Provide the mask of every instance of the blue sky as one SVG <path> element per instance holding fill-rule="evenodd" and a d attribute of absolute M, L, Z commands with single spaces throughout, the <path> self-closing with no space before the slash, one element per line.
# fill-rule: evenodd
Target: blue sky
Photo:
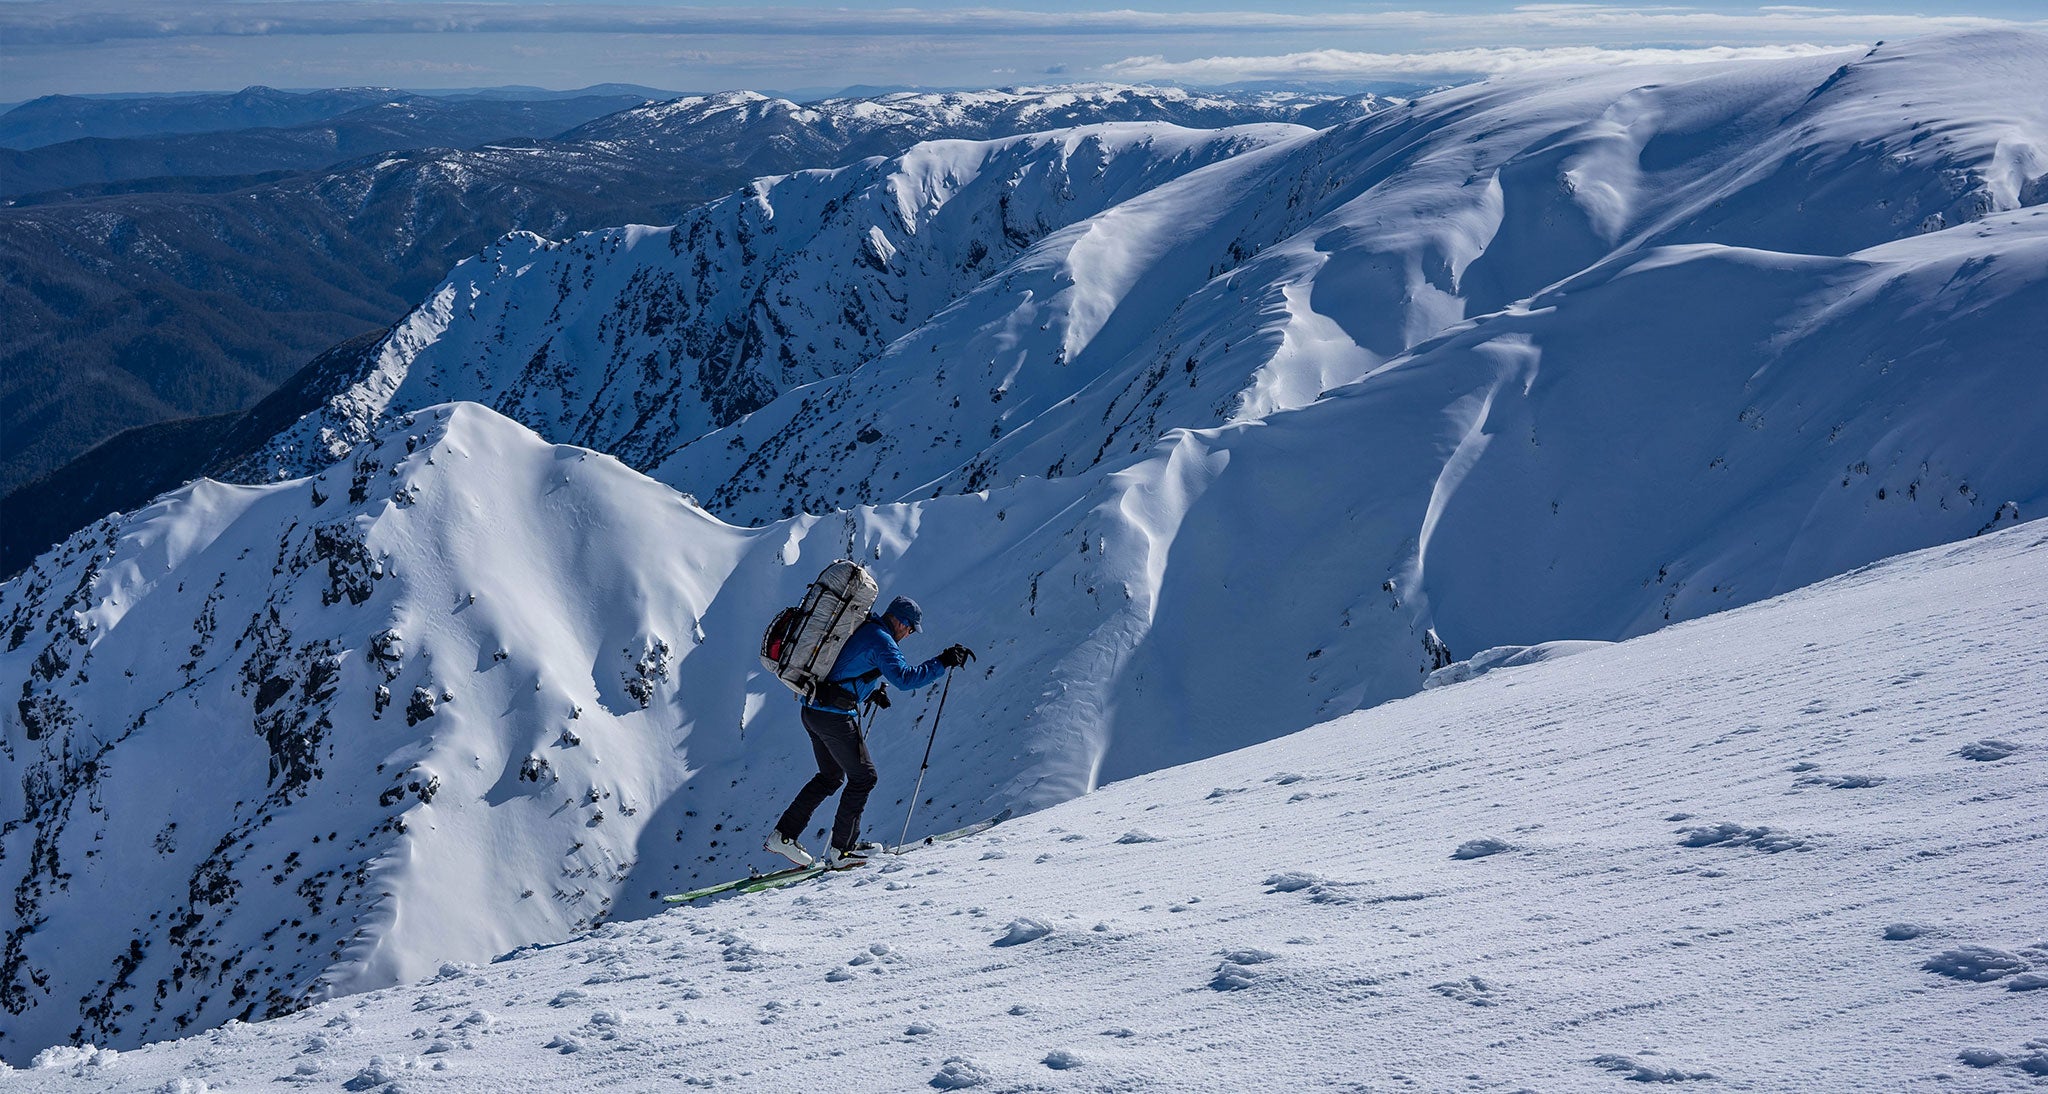
<path fill-rule="evenodd" d="M 2048 29 L 2048 0 L 1878 0 L 1845 5 L 1506 3 L 1471 0 L 1341 3 L 1330 0 L 1125 0 L 1098 6 L 1070 2 L 935 4 L 906 0 L 844 0 L 831 4 L 760 0 L 745 5 L 424 0 L 0 0 L 0 102 L 56 93 L 362 85 L 445 87 L 526 84 L 564 88 L 618 80 L 684 91 L 741 87 L 792 90 L 867 84 L 967 86 L 1101 79 L 1219 85 L 1244 80 L 1424 81 L 1552 64 L 1679 56 L 1764 55 L 1969 29 Z"/>

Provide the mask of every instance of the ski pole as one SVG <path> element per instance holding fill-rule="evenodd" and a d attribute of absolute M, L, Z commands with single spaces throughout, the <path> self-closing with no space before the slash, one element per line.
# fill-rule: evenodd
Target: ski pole
<path fill-rule="evenodd" d="M 929 760 L 948 693 L 950 689 L 951 671 L 949 667 L 945 683 L 942 687 L 941 699 L 934 717 L 933 725 L 915 788 L 902 832 L 899 837 L 896 853 L 901 855 L 906 844 L 908 830 L 921 790 L 922 782 L 929 765 Z"/>

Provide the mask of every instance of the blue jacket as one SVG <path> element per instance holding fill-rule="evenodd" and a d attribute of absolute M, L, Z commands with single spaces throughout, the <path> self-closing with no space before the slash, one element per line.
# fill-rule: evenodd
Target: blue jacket
<path fill-rule="evenodd" d="M 859 704 L 884 680 L 904 690 L 913 690 L 937 682 L 947 671 L 936 657 L 913 668 L 908 663 L 894 638 L 878 617 L 870 615 L 869 619 L 854 631 L 827 676 L 827 681 L 844 685 L 854 696 L 854 706 L 844 708 L 831 704 L 828 699 L 808 700 L 803 704 L 813 709 L 842 714 L 855 714 Z M 879 670 L 880 676 L 863 680 L 859 678 Z"/>

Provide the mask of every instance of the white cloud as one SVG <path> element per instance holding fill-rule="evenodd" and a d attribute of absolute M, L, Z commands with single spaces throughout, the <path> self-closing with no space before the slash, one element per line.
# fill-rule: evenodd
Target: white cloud
<path fill-rule="evenodd" d="M 2048 9 L 2002 0 L 2008 20 L 1957 14 L 1953 6 L 1928 4 L 1929 14 L 1874 14 L 1792 1 L 1766 8 L 1733 8 L 1737 0 L 1670 0 L 1644 5 L 1471 0 L 1433 10 L 1389 0 L 1404 10 L 1307 11 L 1330 0 L 1118 0 L 1089 11 L 955 6 L 927 0 L 740 0 L 500 0 L 0 0 L 0 99 L 22 99 L 53 92 L 211 90 L 257 82 L 299 87 L 308 81 L 284 69 L 304 58 L 332 66 L 339 82 L 386 83 L 380 60 L 405 57 L 479 65 L 496 82 L 576 86 L 613 79 L 691 89 L 901 82 L 908 74 L 923 84 L 977 86 L 998 66 L 1036 73 L 1222 83 L 1254 76 L 1358 78 L 1361 58 L 1375 58 L 1388 78 L 1420 83 L 1528 67 L 1554 58 L 1614 60 L 1643 47 L 1785 48 L 1779 43 L 1865 43 L 1945 32 L 2048 30 Z M 224 51 L 215 62 L 185 61 L 187 47 L 201 44 Z M 1556 53 L 1567 47 L 1605 47 L 1597 59 Z M 1240 10 L 1170 10 L 1234 2 Z M 543 56 L 515 55 L 512 46 L 542 48 Z M 1464 53 L 1461 72 L 1441 72 Z M 1267 3 L 1283 11 L 1243 10 Z"/>
<path fill-rule="evenodd" d="M 1219 56 L 1172 62 L 1158 55 L 1127 58 L 1104 66 L 1104 74 L 1125 80 L 1182 80 L 1210 83 L 1263 79 L 1371 79 L 1506 74 L 1538 68 L 1567 66 L 1657 64 L 1774 59 L 1830 53 L 1854 46 L 1794 44 L 1772 46 L 1616 49 L 1593 46 L 1527 47 L 1484 47 L 1416 53 L 1372 53 L 1330 49 L 1266 56 Z"/>

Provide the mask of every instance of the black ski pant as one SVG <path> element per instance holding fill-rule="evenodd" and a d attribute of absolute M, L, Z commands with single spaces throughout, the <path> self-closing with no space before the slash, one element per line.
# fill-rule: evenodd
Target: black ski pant
<path fill-rule="evenodd" d="M 800 837 L 818 806 L 845 782 L 846 788 L 840 799 L 831 836 L 831 846 L 844 851 L 855 846 L 861 814 L 878 777 L 855 716 L 817 710 L 806 706 L 801 709 L 801 721 L 811 740 L 819 772 L 803 786 L 776 825 L 777 831 L 793 839 Z"/>

